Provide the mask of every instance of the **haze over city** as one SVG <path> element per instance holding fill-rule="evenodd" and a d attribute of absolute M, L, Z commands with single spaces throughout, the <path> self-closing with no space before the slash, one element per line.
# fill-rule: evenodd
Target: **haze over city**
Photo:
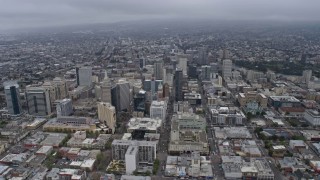
<path fill-rule="evenodd" d="M 163 0 L 159 1 L 155 0 L 122 0 L 118 1 L 110 0 L 57 0 L 53 1 L 31 0 L 26 1 L 18 0 L 1 0 L 0 13 L 0 18 L 1 30 L 58 26 L 116 22 L 136 20 L 166 20 L 179 19 L 186 20 L 190 19 L 207 20 L 225 20 L 223 21 L 233 20 L 286 21 L 319 21 L 320 12 L 318 8 L 320 4 L 319 0 L 310 0 L 306 1 L 302 0 L 242 0 L 238 1 L 230 0 Z"/>

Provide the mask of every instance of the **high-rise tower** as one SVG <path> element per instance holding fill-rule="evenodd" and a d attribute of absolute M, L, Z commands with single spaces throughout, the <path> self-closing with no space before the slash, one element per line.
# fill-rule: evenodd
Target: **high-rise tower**
<path fill-rule="evenodd" d="M 19 90 L 19 86 L 16 81 L 7 81 L 3 83 L 4 87 L 4 90 L 6 99 L 7 107 L 8 110 L 10 114 L 15 115 L 21 114 L 22 112 L 20 97 Z"/>
<path fill-rule="evenodd" d="M 183 99 L 182 87 L 183 83 L 183 73 L 182 69 L 178 69 L 175 71 L 174 80 L 175 101 L 182 101 Z"/>
<path fill-rule="evenodd" d="M 105 76 L 105 77 L 101 85 L 101 101 L 104 102 L 111 103 L 111 87 L 112 89 L 110 79 L 108 77 L 106 73 Z"/>

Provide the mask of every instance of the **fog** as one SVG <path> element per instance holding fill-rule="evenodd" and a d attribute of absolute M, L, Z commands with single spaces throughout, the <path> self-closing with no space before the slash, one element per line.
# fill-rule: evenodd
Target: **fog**
<path fill-rule="evenodd" d="M 229 20 L 259 20 L 263 21 L 267 20 L 282 21 L 300 21 L 304 22 L 309 21 L 318 21 L 320 17 L 320 0 L 0 0 L 0 30 L 31 28 L 70 25 L 75 25 L 95 23 L 106 23 L 126 21 L 137 20 L 196 19 Z"/>

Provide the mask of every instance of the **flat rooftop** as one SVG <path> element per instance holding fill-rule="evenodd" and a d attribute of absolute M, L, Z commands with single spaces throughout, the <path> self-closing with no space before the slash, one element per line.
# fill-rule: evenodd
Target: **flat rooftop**
<path fill-rule="evenodd" d="M 298 99 L 292 96 L 270 96 L 271 99 L 275 101 L 279 101 L 294 102 L 300 102 Z"/>
<path fill-rule="evenodd" d="M 143 118 L 131 118 L 128 124 L 128 129 L 135 130 L 152 130 L 156 131 L 157 129 L 161 127 L 162 123 L 162 121 L 161 119 Z"/>

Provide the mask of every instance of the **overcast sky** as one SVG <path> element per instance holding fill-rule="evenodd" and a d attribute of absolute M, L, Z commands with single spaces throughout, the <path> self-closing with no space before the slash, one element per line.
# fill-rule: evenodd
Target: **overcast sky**
<path fill-rule="evenodd" d="M 221 20 L 270 20 L 293 21 L 316 21 L 320 20 L 320 0 L 0 0 L 0 30 L 9 29 L 66 25 L 96 23 L 106 23 L 122 21 L 153 19 L 188 18 L 210 19 Z"/>

